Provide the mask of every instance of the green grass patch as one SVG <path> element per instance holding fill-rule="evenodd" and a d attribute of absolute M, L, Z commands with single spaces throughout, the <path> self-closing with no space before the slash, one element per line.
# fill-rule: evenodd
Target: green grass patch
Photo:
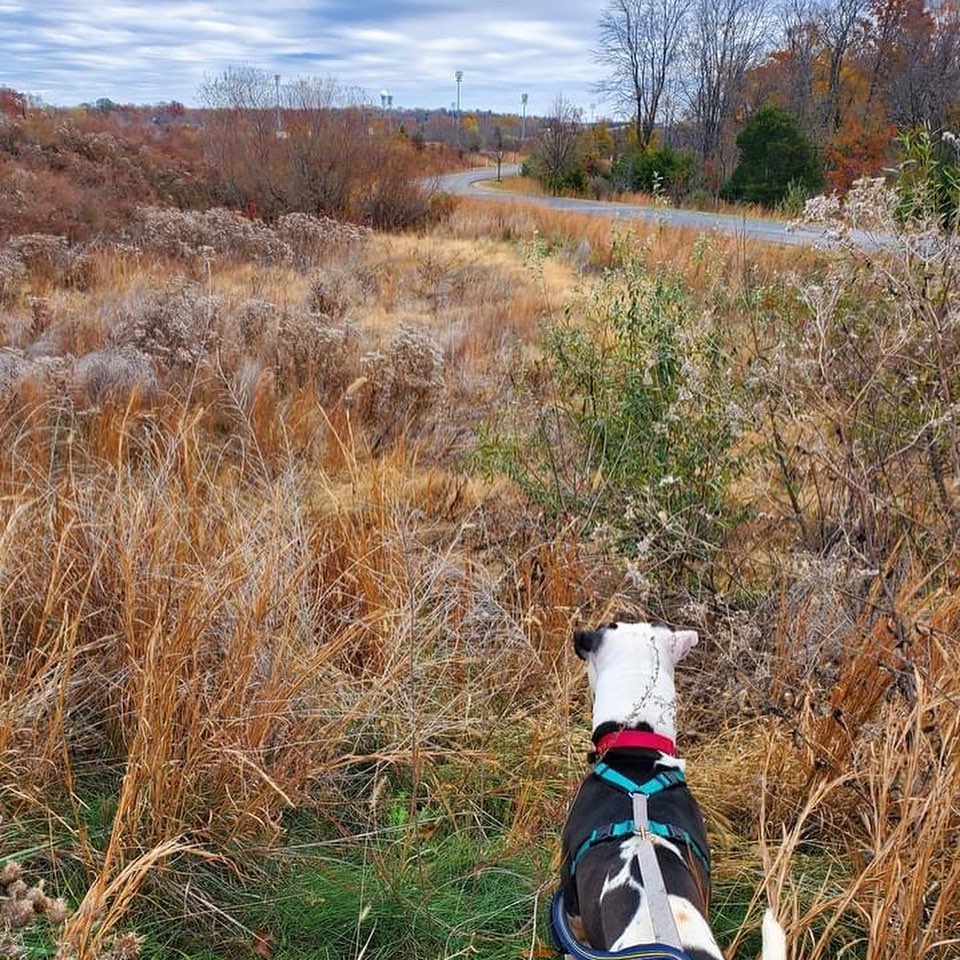
<path fill-rule="evenodd" d="M 548 869 L 549 853 L 536 848 L 513 854 L 477 831 L 463 830 L 427 840 L 412 837 L 408 830 L 386 830 L 370 842 L 339 841 L 288 850 L 274 874 L 235 890 L 232 914 L 246 929 L 246 933 L 224 929 L 222 943 L 207 935 L 186 935 L 172 942 L 163 936 L 163 926 L 146 920 L 135 927 L 149 936 L 144 957 L 179 956 L 197 960 L 219 960 L 236 957 L 244 942 L 252 950 L 260 944 L 276 960 L 413 960 L 449 960 L 465 956 L 502 960 L 522 956 L 529 948 L 535 922 L 535 891 Z"/>

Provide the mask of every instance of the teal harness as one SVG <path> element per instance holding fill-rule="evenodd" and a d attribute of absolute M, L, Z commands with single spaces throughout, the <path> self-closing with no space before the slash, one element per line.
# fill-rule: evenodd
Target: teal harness
<path fill-rule="evenodd" d="M 709 873 L 710 867 L 708 855 L 686 829 L 647 818 L 646 814 L 647 798 L 686 782 L 681 769 L 661 770 L 642 783 L 638 783 L 603 762 L 598 762 L 591 773 L 604 782 L 631 797 L 635 817 L 596 828 L 578 847 L 573 857 L 570 870 L 571 881 L 581 860 L 597 844 L 613 839 L 634 836 L 648 839 L 638 854 L 644 883 L 653 880 L 659 888 L 659 903 L 650 906 L 654 929 L 662 933 L 657 942 L 638 945 L 618 951 L 608 951 L 591 948 L 579 941 L 569 924 L 562 890 L 558 890 L 551 903 L 550 918 L 554 938 L 563 955 L 570 960 L 688 960 L 688 955 L 682 950 L 668 903 L 655 853 L 649 839 L 650 834 L 686 845 Z"/>
<path fill-rule="evenodd" d="M 639 829 L 635 819 L 626 819 L 594 829 L 588 837 L 578 847 L 573 857 L 570 872 L 572 879 L 579 863 L 591 848 L 607 840 L 624 838 L 637 834 L 645 827 L 646 831 L 659 837 L 684 844 L 695 854 L 705 869 L 710 872 L 709 857 L 687 830 L 650 819 Z M 595 764 L 592 774 L 622 792 L 632 796 L 638 794 L 649 797 L 685 782 L 683 771 L 678 769 L 662 770 L 640 785 L 603 762 Z"/>

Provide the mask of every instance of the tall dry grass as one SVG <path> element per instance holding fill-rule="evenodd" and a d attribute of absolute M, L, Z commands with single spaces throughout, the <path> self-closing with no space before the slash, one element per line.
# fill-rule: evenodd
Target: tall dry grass
<path fill-rule="evenodd" d="M 960 755 L 957 751 L 959 674 L 954 650 L 960 609 L 956 592 L 943 591 L 927 597 L 904 596 L 901 614 L 908 622 L 881 621 L 866 635 L 859 631 L 846 639 L 848 652 L 826 704 L 809 697 L 796 715 L 770 727 L 769 762 L 793 772 L 788 783 L 767 769 L 760 818 L 761 840 L 767 874 L 765 889 L 775 904 L 797 956 L 815 958 L 839 956 L 842 948 L 869 959 L 894 957 L 941 958 L 956 956 L 960 926 L 960 870 L 954 853 L 960 784 Z"/>
<path fill-rule="evenodd" d="M 5 458 L 2 482 L 8 509 L 0 553 L 4 722 L 0 727 L 4 807 L 14 819 L 56 818 L 70 837 L 56 855 L 83 866 L 91 886 L 63 932 L 78 957 L 97 957 L 152 871 L 157 869 L 168 901 L 174 894 L 199 912 L 206 893 L 181 863 L 187 854 L 248 862 L 279 840 L 284 810 L 310 807 L 336 823 L 364 791 L 369 766 L 407 771 L 412 801 L 428 790 L 437 766 L 459 768 L 463 780 L 476 780 L 478 769 L 503 774 L 496 718 L 512 715 L 518 702 L 536 702 L 562 683 L 566 614 L 582 599 L 578 579 L 559 544 L 537 547 L 538 583 L 530 584 L 524 561 L 496 575 L 465 548 L 476 521 L 450 519 L 443 483 L 420 485 L 400 455 L 379 465 L 354 461 L 336 478 L 294 461 L 270 479 L 250 484 L 231 466 L 206 455 L 196 419 L 183 418 L 132 467 L 121 454 L 114 463 L 60 462 L 42 473 L 37 456 L 28 471 Z M 87 839 L 84 808 L 92 795 L 115 792 L 117 799 L 105 848 Z M 543 814 L 533 796 L 520 796 L 512 830 L 525 837 Z M 539 783 L 543 759 L 534 753 L 506 776 L 515 782 Z"/>
<path fill-rule="evenodd" d="M 284 817 L 308 809 L 336 834 L 349 838 L 386 775 L 405 783 L 413 823 L 423 802 L 442 802 L 455 818 L 469 817 L 462 790 L 472 784 L 481 807 L 489 790 L 515 797 L 507 845 L 518 850 L 536 835 L 563 793 L 556 743 L 569 744 L 566 713 L 552 713 L 552 734 L 517 765 L 505 760 L 539 722 L 517 704 L 570 703 L 574 677 L 564 655 L 568 618 L 586 596 L 575 548 L 520 524 L 503 550 L 502 533 L 522 509 L 502 486 L 488 490 L 453 468 L 428 463 L 438 403 L 469 405 L 484 387 L 460 343 L 468 327 L 467 289 L 500 284 L 498 268 L 470 272 L 460 257 L 439 259 L 357 237 L 313 253 L 307 262 L 253 268 L 223 236 L 221 250 L 206 251 L 186 234 L 173 256 L 128 249 L 96 251 L 90 288 L 78 294 L 62 275 L 21 275 L 3 330 L 0 573 L 0 751 L 3 857 L 25 850 L 33 868 L 70 890 L 71 910 L 56 937 L 63 957 L 115 957 L 129 917 L 146 903 L 196 924 L 221 922 L 224 907 L 206 884 L 212 872 L 256 873 L 284 836 Z M 42 281 L 51 311 L 42 328 L 24 313 Z M 386 298 L 395 328 L 363 314 Z M 456 328 L 446 327 L 447 306 L 461 312 Z M 402 326 L 404 309 L 420 327 Z M 404 268 L 419 265 L 411 286 Z"/>

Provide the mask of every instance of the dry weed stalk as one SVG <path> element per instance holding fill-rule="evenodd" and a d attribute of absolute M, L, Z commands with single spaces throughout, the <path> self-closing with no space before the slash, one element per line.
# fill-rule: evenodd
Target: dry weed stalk
<path fill-rule="evenodd" d="M 917 616 L 916 634 L 903 644 L 887 622 L 879 624 L 850 653 L 830 696 L 829 713 L 817 717 L 815 703 L 808 699 L 793 739 L 777 734 L 770 755 L 785 753 L 807 773 L 802 790 L 794 795 L 795 810 L 773 778 L 765 779 L 761 834 L 767 873 L 767 895 L 777 905 L 796 959 L 815 960 L 836 956 L 840 946 L 858 942 L 866 960 L 897 957 L 946 958 L 956 954 L 960 924 L 960 863 L 955 856 L 955 838 L 960 827 L 960 711 L 960 669 L 948 651 L 957 633 L 958 596 L 947 594 L 903 604 Z M 810 852 L 823 850 L 816 868 Z"/>

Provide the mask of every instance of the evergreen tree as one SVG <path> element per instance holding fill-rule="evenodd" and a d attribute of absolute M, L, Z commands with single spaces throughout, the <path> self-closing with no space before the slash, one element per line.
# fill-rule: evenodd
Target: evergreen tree
<path fill-rule="evenodd" d="M 740 155 L 738 165 L 720 193 L 725 199 L 740 200 L 774 206 L 786 196 L 791 187 L 798 186 L 810 195 L 819 189 L 823 181 L 821 165 L 814 146 L 801 132 L 793 118 L 779 107 L 768 106 L 755 113 L 736 137 Z"/>

